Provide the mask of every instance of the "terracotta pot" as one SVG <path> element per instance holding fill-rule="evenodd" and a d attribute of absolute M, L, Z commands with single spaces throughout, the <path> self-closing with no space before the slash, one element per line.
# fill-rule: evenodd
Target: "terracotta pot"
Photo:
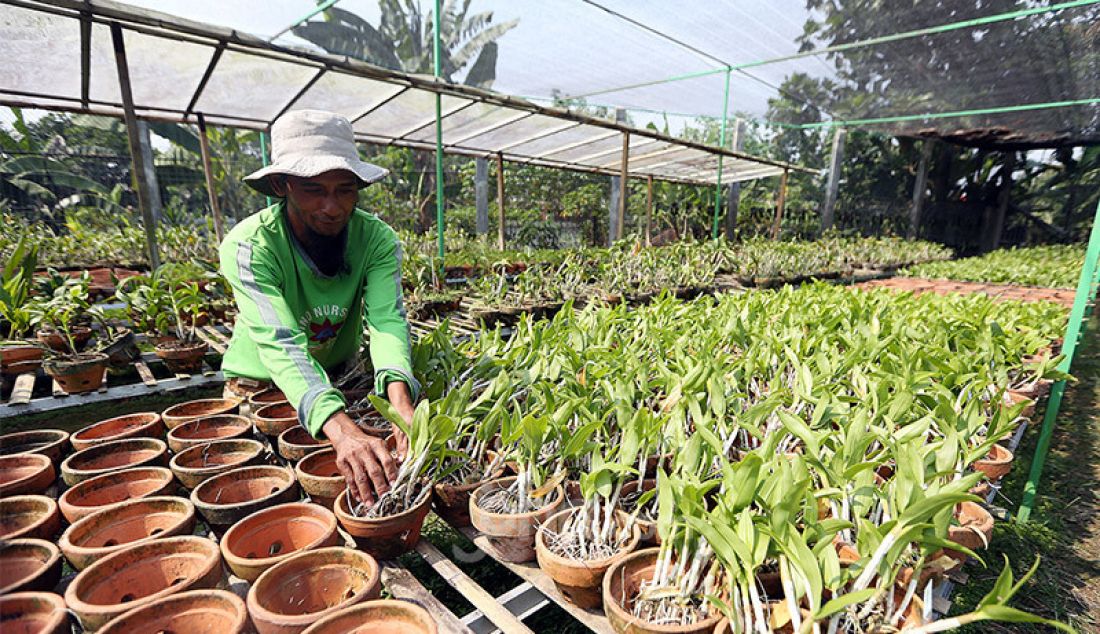
<path fill-rule="evenodd" d="M 133 438 L 102 443 L 73 454 L 62 463 L 61 468 L 62 478 L 67 485 L 72 486 L 96 476 L 136 467 L 164 466 L 167 454 L 167 446 L 163 441 L 151 438 Z"/>
<path fill-rule="evenodd" d="M 35 372 L 41 365 L 44 354 L 43 348 L 35 345 L 16 345 L 12 346 L 0 346 L 0 373 L 13 376 L 19 374 Z"/>
<path fill-rule="evenodd" d="M 99 560 L 78 574 L 69 585 L 64 596 L 68 608 L 74 612 L 85 630 L 96 630 L 115 617 L 168 596 L 194 589 L 213 589 L 222 579 L 221 559 L 217 544 L 207 538 L 192 536 L 180 536 L 134 545 Z"/>
<path fill-rule="evenodd" d="M 18 592 L 33 591 L 52 591 L 59 581 L 62 569 L 61 553 L 56 546 L 45 540 L 24 538 L 4 541 L 0 542 L 0 596 Z"/>
<path fill-rule="evenodd" d="M 1009 406 L 1013 406 L 1023 402 L 1028 402 L 1019 416 L 1030 419 L 1034 416 L 1035 410 L 1035 401 L 1029 396 L 1023 393 L 1013 390 L 1006 390 L 1004 398 L 1005 404 Z"/>
<path fill-rule="evenodd" d="M 61 332 L 54 330 L 39 329 L 36 333 L 38 341 L 55 351 L 64 353 L 69 351 L 69 347 L 68 338 Z M 78 352 L 83 349 L 92 336 L 92 331 L 90 327 L 84 326 L 73 326 L 70 333 Z"/>
<path fill-rule="evenodd" d="M 69 440 L 75 450 L 80 451 L 105 442 L 133 438 L 161 438 L 164 434 L 165 429 L 160 414 L 153 412 L 143 412 L 119 416 L 103 420 L 83 428 L 72 435 Z"/>
<path fill-rule="evenodd" d="M 973 468 L 985 474 L 986 478 L 992 482 L 997 482 L 1011 471 L 1014 456 L 1012 452 L 999 444 L 994 444 L 990 450 L 986 457 L 974 462 Z"/>
<path fill-rule="evenodd" d="M 61 359 L 49 359 L 43 362 L 43 370 L 55 380 L 64 392 L 68 394 L 80 393 L 98 390 L 104 381 L 104 372 L 108 364 L 108 357 L 100 353 L 83 353 L 74 357 L 68 357 Z"/>
<path fill-rule="evenodd" d="M 288 399 L 282 391 L 276 388 L 269 388 L 250 395 L 247 400 L 251 412 L 255 412 L 262 407 L 270 404 L 287 402 Z"/>
<path fill-rule="evenodd" d="M 296 425 L 279 434 L 277 441 L 278 453 L 285 459 L 292 462 L 296 462 L 313 452 L 332 445 L 329 441 L 316 439 L 304 428 Z"/>
<path fill-rule="evenodd" d="M 21 495 L 0 499 L 0 540 L 23 538 L 50 540 L 56 535 L 60 528 L 60 515 L 57 503 L 49 497 L 40 495 Z"/>
<path fill-rule="evenodd" d="M 680 626 L 651 624 L 633 616 L 631 611 L 641 583 L 652 578 L 656 564 L 659 548 L 650 548 L 629 554 L 614 562 L 609 568 L 603 578 L 603 604 L 608 621 L 614 631 L 620 634 L 666 633 L 687 634 L 708 634 L 714 631 L 722 616 L 718 611 L 712 608 L 711 613 L 707 618 L 692 625 Z"/>
<path fill-rule="evenodd" d="M 451 526 L 460 528 L 471 526 L 469 507 L 469 498 L 475 490 L 484 484 L 503 477 L 505 468 L 501 467 L 486 480 L 467 484 L 455 485 L 442 482 L 438 482 L 433 485 L 431 496 L 432 509 Z"/>
<path fill-rule="evenodd" d="M 268 436 L 277 436 L 283 432 L 299 424 L 296 410 L 287 402 L 266 404 L 253 411 L 252 420 L 258 430 Z"/>
<path fill-rule="evenodd" d="M 312 453 L 300 460 L 295 467 L 295 474 L 304 491 L 309 495 L 311 501 L 329 509 L 333 507 L 336 498 L 346 487 L 345 479 L 336 466 L 336 459 L 335 450 L 330 447 Z"/>
<path fill-rule="evenodd" d="M 249 613 L 259 634 L 290 634 L 299 632 L 320 619 L 362 601 L 378 598 L 381 592 L 380 569 L 375 559 L 368 554 L 347 548 L 331 547 L 298 553 L 266 570 L 249 589 L 247 600 Z"/>
<path fill-rule="evenodd" d="M 178 341 L 167 342 L 156 345 L 154 349 L 156 356 L 162 360 L 170 372 L 178 374 L 194 374 L 202 372 L 203 359 L 208 350 L 209 346 L 206 342 L 201 340 L 186 344 L 182 344 Z"/>
<path fill-rule="evenodd" d="M 398 514 L 379 518 L 362 518 L 351 515 L 348 500 L 348 492 L 346 489 L 339 494 L 334 504 L 334 510 L 339 523 L 355 540 L 359 548 L 378 559 L 385 560 L 396 558 L 412 549 L 420 539 L 421 529 L 431 506 L 430 494 L 424 496 L 420 503 Z"/>
<path fill-rule="evenodd" d="M 195 446 L 204 444 L 217 440 L 225 440 L 245 438 L 252 432 L 252 424 L 246 417 L 226 414 L 192 420 L 174 428 L 167 434 L 167 444 L 172 451 L 178 453 Z"/>
<path fill-rule="evenodd" d="M 269 506 L 297 501 L 300 496 L 292 471 L 285 467 L 262 465 L 234 469 L 208 479 L 191 492 L 191 501 L 208 524 L 217 529 L 229 527 L 246 517 Z"/>
<path fill-rule="evenodd" d="M 967 501 L 955 506 L 955 520 L 958 525 L 949 526 L 947 538 L 951 541 L 975 551 L 985 549 L 992 536 L 994 520 L 991 514 L 983 507 L 976 503 Z M 967 557 L 961 552 L 947 549 L 945 553 L 950 557 L 960 561 Z"/>
<path fill-rule="evenodd" d="M 163 467 L 140 467 L 105 474 L 88 479 L 65 491 L 58 500 L 60 512 L 70 523 L 74 523 L 87 516 L 100 510 L 112 507 L 130 500 L 166 495 L 176 490 L 177 486 L 171 471 Z"/>
<path fill-rule="evenodd" d="M 304 630 L 303 634 L 368 634 L 372 632 L 384 632 L 388 634 L 436 634 L 438 631 L 436 623 L 428 611 L 412 602 L 396 600 L 373 600 L 343 609 L 322 619 Z"/>
<path fill-rule="evenodd" d="M 234 524 L 225 534 L 220 542 L 222 557 L 236 576 L 253 583 L 264 571 L 299 552 L 338 545 L 342 540 L 337 532 L 337 518 L 332 512 L 309 503 L 290 503 L 267 508 L 251 515 Z"/>
<path fill-rule="evenodd" d="M 639 528 L 636 524 L 631 527 L 631 539 L 612 557 L 583 561 L 564 557 L 552 551 L 546 544 L 547 531 L 558 531 L 570 516 L 576 513 L 581 509 L 567 509 L 552 516 L 538 528 L 536 535 L 536 551 L 539 568 L 551 577 L 562 594 L 571 602 L 584 609 L 597 609 L 602 603 L 602 582 L 604 574 L 613 563 L 638 547 L 641 535 Z M 621 511 L 617 511 L 615 517 L 618 528 L 622 528 L 628 520 L 628 516 Z"/>
<path fill-rule="evenodd" d="M 124 329 L 118 333 L 112 341 L 106 346 L 101 351 L 108 356 L 110 366 L 116 368 L 125 368 L 131 363 L 140 359 L 141 352 L 137 345 L 136 338 L 133 332 L 128 329 Z"/>
<path fill-rule="evenodd" d="M 45 429 L 11 433 L 0 436 L 0 456 L 23 454 L 27 453 L 47 456 L 54 465 L 58 464 L 67 447 L 69 434 L 61 430 Z"/>
<path fill-rule="evenodd" d="M 0 597 L 0 620 L 4 625 L 4 633 L 19 634 L 70 634 L 71 630 L 68 613 L 63 600 L 59 595 L 46 592 L 20 592 Z"/>
<path fill-rule="evenodd" d="M 178 535 L 190 535 L 196 524 L 195 508 L 187 499 L 163 496 L 133 500 L 95 512 L 72 524 L 63 534 L 58 542 L 59 548 L 75 569 L 82 570 L 98 560 L 131 546 Z"/>
<path fill-rule="evenodd" d="M 169 466 L 182 485 L 190 491 L 206 480 L 214 476 L 237 468 L 262 463 L 264 456 L 264 447 L 262 443 L 249 439 L 237 439 L 214 441 L 189 448 L 177 454 L 171 459 Z"/>
<path fill-rule="evenodd" d="M 111 620 L 99 630 L 100 634 L 138 634 L 195 633 L 240 634 L 251 631 L 246 605 L 239 596 L 224 590 L 211 589 L 183 592 L 162 598 L 125 613 Z"/>
<path fill-rule="evenodd" d="M 487 493 L 500 488 L 506 488 L 516 479 L 512 476 L 484 484 L 470 496 L 470 515 L 473 526 L 488 537 L 489 543 L 497 550 L 496 554 L 506 561 L 514 563 L 524 563 L 536 559 L 535 536 L 538 526 L 543 523 L 558 510 L 565 498 L 564 491 L 560 485 L 549 496 L 549 502 L 538 510 L 519 514 L 501 514 L 484 511 L 479 507 L 479 500 Z"/>
<path fill-rule="evenodd" d="M 661 540 L 657 530 L 657 525 L 656 521 L 646 520 L 639 516 L 636 519 L 636 523 L 641 533 L 639 548 L 640 546 L 660 545 Z M 638 488 L 638 484 L 636 480 L 631 480 L 623 485 L 620 496 L 620 501 L 627 496 L 633 494 Z M 642 493 L 652 490 L 656 488 L 656 478 L 646 478 L 642 484 Z M 628 513 L 632 513 L 634 509 L 626 509 L 622 509 Z"/>
<path fill-rule="evenodd" d="M 40 494 L 46 491 L 53 483 L 57 473 L 49 457 L 39 454 L 18 454 L 9 456 L 0 456 L 0 497 L 4 497 L 25 494 Z"/>
<path fill-rule="evenodd" d="M 170 407 L 162 412 L 162 416 L 165 426 L 170 430 L 186 422 L 199 418 L 223 414 L 235 413 L 238 407 L 238 401 L 233 399 L 200 399 L 177 404 Z"/>

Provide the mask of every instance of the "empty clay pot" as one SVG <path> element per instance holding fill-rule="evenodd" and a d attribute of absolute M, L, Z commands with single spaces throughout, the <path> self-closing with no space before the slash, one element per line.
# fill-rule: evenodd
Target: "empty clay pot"
<path fill-rule="evenodd" d="M 71 630 L 68 614 L 64 601 L 59 595 L 47 592 L 21 592 L 0 596 L 0 618 L 5 634 L 70 634 Z"/>
<path fill-rule="evenodd" d="M 328 440 L 319 440 L 315 438 L 303 427 L 296 425 L 279 434 L 277 441 L 277 450 L 284 459 L 295 462 L 313 452 L 332 445 Z"/>
<path fill-rule="evenodd" d="M 288 429 L 298 425 L 297 411 L 287 402 L 278 402 L 262 406 L 257 410 L 253 410 L 252 419 L 258 430 L 268 436 L 277 436 Z"/>
<path fill-rule="evenodd" d="M 337 530 L 337 519 L 332 512 L 310 503 L 289 503 L 268 508 L 252 514 L 233 525 L 225 534 L 220 542 L 223 558 L 235 575 L 252 583 L 267 569 L 299 552 L 337 545 L 341 542 Z"/>
<path fill-rule="evenodd" d="M 998 444 L 994 444 L 990 449 L 989 453 L 983 458 L 974 462 L 973 468 L 985 474 L 986 478 L 992 482 L 996 482 L 1009 473 L 1011 470 L 1014 457 L 1011 451 Z"/>
<path fill-rule="evenodd" d="M 172 451 L 177 453 L 194 446 L 218 440 L 245 438 L 251 433 L 251 422 L 243 416 L 227 414 L 195 419 L 173 428 L 167 435 L 167 444 Z"/>
<path fill-rule="evenodd" d="M 364 518 L 352 516 L 349 509 L 348 493 L 346 489 L 339 494 L 334 504 L 334 510 L 339 523 L 355 540 L 359 548 L 367 552 L 378 559 L 385 560 L 396 558 L 412 549 L 419 540 L 423 524 L 431 505 L 430 495 L 424 495 L 420 503 L 398 514 L 379 518 Z"/>
<path fill-rule="evenodd" d="M 264 447 L 260 442 L 249 439 L 232 439 L 215 441 L 192 447 L 174 455 L 169 465 L 177 479 L 188 489 L 193 489 L 204 481 L 216 475 L 241 467 L 260 463 L 264 456 Z"/>
<path fill-rule="evenodd" d="M 53 430 L 47 429 L 12 433 L 0 436 L 0 456 L 28 453 L 46 455 L 56 466 L 65 452 L 69 434 L 61 430 Z"/>
<path fill-rule="evenodd" d="M 61 513 L 70 523 L 74 523 L 84 517 L 98 511 L 130 500 L 169 494 L 176 489 L 176 483 L 170 470 L 164 467 L 140 467 L 105 474 L 88 479 L 65 491 L 58 500 Z"/>
<path fill-rule="evenodd" d="M 85 630 L 96 630 L 119 615 L 162 598 L 189 590 L 214 588 L 222 579 L 220 551 L 216 543 L 207 538 L 192 536 L 181 536 L 152 541 L 127 547 L 92 564 L 75 577 L 65 592 L 65 602 L 77 616 Z"/>
<path fill-rule="evenodd" d="M 170 430 L 186 422 L 199 418 L 223 414 L 235 413 L 238 406 L 238 401 L 233 399 L 202 399 L 176 404 L 166 409 L 162 414 L 164 424 Z"/>
<path fill-rule="evenodd" d="M 40 494 L 47 490 L 53 483 L 56 475 L 53 464 L 49 457 L 39 454 L 18 454 L 10 456 L 0 456 L 0 497 L 28 494 Z"/>
<path fill-rule="evenodd" d="M 330 547 L 298 553 L 263 572 L 250 588 L 247 598 L 248 611 L 259 634 L 292 634 L 300 632 L 321 618 L 362 601 L 378 598 L 381 592 L 380 569 L 374 558 L 365 553 L 342 547 Z"/>
<path fill-rule="evenodd" d="M 287 398 L 281 390 L 274 388 L 269 388 L 248 396 L 248 403 L 250 407 L 250 411 L 254 413 L 259 409 L 269 404 L 287 402 Z"/>
<path fill-rule="evenodd" d="M 6 539 L 29 538 L 51 540 L 60 528 L 60 515 L 57 503 L 49 497 L 40 495 L 23 495 L 0 499 L 0 540 Z"/>
<path fill-rule="evenodd" d="M 578 512 L 578 509 L 567 509 L 552 516 L 538 528 L 536 535 L 536 549 L 539 568 L 549 575 L 566 598 L 579 607 L 586 609 L 596 609 L 602 604 L 602 582 L 604 574 L 611 565 L 623 556 L 635 550 L 639 543 L 641 534 L 639 528 L 636 524 L 632 526 L 630 540 L 614 555 L 607 558 L 583 561 L 562 556 L 549 548 L 546 541 L 547 531 L 558 531 L 570 516 Z M 625 526 L 628 516 L 621 511 L 617 511 L 615 518 L 619 529 Z"/>
<path fill-rule="evenodd" d="M 512 476 L 481 485 L 470 497 L 470 515 L 473 526 L 486 536 L 500 558 L 513 563 L 524 563 L 536 559 L 535 536 L 538 526 L 543 523 L 559 509 L 565 497 L 561 485 L 548 495 L 549 501 L 536 511 L 516 514 L 503 514 L 487 512 L 479 507 L 479 501 L 486 493 L 509 486 L 516 478 Z"/>
<path fill-rule="evenodd" d="M 105 442 L 133 438 L 161 438 L 164 433 L 164 426 L 160 414 L 153 412 L 143 412 L 119 416 L 100 421 L 84 428 L 73 434 L 69 440 L 76 451 L 80 451 Z"/>
<path fill-rule="evenodd" d="M 167 454 L 167 446 L 163 441 L 151 438 L 133 438 L 102 443 L 73 454 L 62 463 L 61 468 L 62 478 L 68 486 L 72 486 L 96 476 L 136 467 L 155 466 L 164 466 Z"/>
<path fill-rule="evenodd" d="M 289 468 L 267 465 L 259 465 L 234 469 L 208 479 L 191 492 L 191 501 L 208 524 L 217 529 L 227 528 L 253 513 L 273 505 L 298 501 L 300 495 L 293 474 Z"/>
<path fill-rule="evenodd" d="M 438 630 L 435 622 L 427 610 L 411 602 L 396 600 L 372 600 L 344 609 L 325 617 L 305 630 L 302 634 L 369 634 L 375 632 L 384 632 L 388 634 L 436 634 Z"/>
<path fill-rule="evenodd" d="M 33 373 L 41 367 L 44 351 L 41 347 L 33 345 L 2 345 L 0 349 L 0 374 L 14 376 L 25 373 Z"/>
<path fill-rule="evenodd" d="M 52 591 L 59 581 L 62 568 L 61 553 L 56 546 L 46 540 L 26 538 L 0 541 L 0 596 L 15 592 L 36 591 Z"/>
<path fill-rule="evenodd" d="M 58 547 L 75 569 L 82 570 L 96 561 L 130 546 L 154 540 L 181 535 L 190 535 L 196 524 L 195 508 L 187 499 L 163 496 L 143 498 L 126 502 L 97 511 L 72 524 L 63 534 L 58 542 Z"/>
<path fill-rule="evenodd" d="M 723 616 L 718 610 L 712 608 L 708 617 L 694 624 L 682 626 L 667 625 L 661 626 L 644 621 L 634 616 L 631 611 L 642 582 L 652 578 L 660 548 L 650 548 L 631 553 L 615 561 L 608 569 L 603 578 L 603 599 L 604 611 L 614 632 L 640 634 L 651 632 L 663 632 L 671 634 L 711 634 Z"/>
<path fill-rule="evenodd" d="M 250 631 L 247 609 L 243 600 L 234 593 L 223 590 L 211 589 L 207 590 L 194 590 L 171 595 L 125 613 L 111 620 L 99 630 L 100 634 L 145 634 L 196 633 L 239 634 Z"/>
<path fill-rule="evenodd" d="M 955 520 L 958 525 L 949 526 L 947 539 L 974 551 L 985 549 L 992 537 L 993 526 L 994 522 L 992 515 L 983 507 L 976 503 L 967 501 L 959 504 L 955 507 Z M 960 561 L 967 557 L 963 553 L 945 548 L 945 553 L 950 557 Z"/>
<path fill-rule="evenodd" d="M 295 467 L 295 474 L 304 491 L 309 495 L 311 501 L 326 508 L 332 508 L 336 498 L 346 487 L 346 481 L 336 465 L 336 457 L 335 450 L 330 447 L 312 453 L 301 459 Z"/>

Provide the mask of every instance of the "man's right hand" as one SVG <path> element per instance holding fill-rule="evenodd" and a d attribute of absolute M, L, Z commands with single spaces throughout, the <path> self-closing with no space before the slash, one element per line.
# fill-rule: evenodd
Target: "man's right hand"
<path fill-rule="evenodd" d="M 322 429 L 325 435 L 331 442 L 336 454 L 336 465 L 345 478 L 351 495 L 368 507 L 373 505 L 377 495 L 385 494 L 390 488 L 390 484 L 396 479 L 398 471 L 394 460 L 382 439 L 371 436 L 362 431 L 346 413 L 341 411 L 330 417 L 324 424 Z M 354 506 L 354 500 L 349 500 L 349 506 Z"/>

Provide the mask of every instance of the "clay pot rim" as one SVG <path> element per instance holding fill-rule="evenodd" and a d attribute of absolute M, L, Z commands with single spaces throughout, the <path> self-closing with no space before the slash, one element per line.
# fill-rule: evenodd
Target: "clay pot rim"
<path fill-rule="evenodd" d="M 182 508 L 183 518 L 164 532 L 170 531 L 195 520 L 196 510 L 193 504 L 187 499 L 175 496 L 151 496 L 122 502 L 101 509 L 83 517 L 70 525 L 62 534 L 58 541 L 58 546 L 65 553 L 71 552 L 85 556 L 102 556 L 128 547 L 166 538 L 158 535 L 151 535 L 144 538 L 112 546 L 96 547 L 85 546 L 72 541 L 72 534 L 86 532 L 86 528 L 95 520 L 109 513 L 114 514 L 124 511 L 129 511 L 135 507 L 172 504 Z"/>
<path fill-rule="evenodd" d="M 171 484 L 174 480 L 174 476 L 168 468 L 157 466 L 141 466 L 98 475 L 83 481 L 69 488 L 58 497 L 59 506 L 63 501 L 67 505 L 82 509 L 89 508 L 106 508 L 125 503 L 131 500 L 125 500 L 102 506 L 91 506 L 75 504 L 72 500 L 74 490 L 82 493 L 99 490 L 120 482 L 117 478 L 123 475 L 128 475 L 137 472 L 146 472 L 155 473 L 162 477 L 164 484 Z"/>
<path fill-rule="evenodd" d="M 24 503 L 37 506 L 32 508 L 32 512 L 37 512 L 44 506 L 44 513 L 33 522 L 17 531 L 15 535 L 0 536 L 0 540 L 8 541 L 19 538 L 49 523 L 51 519 L 59 515 L 59 506 L 57 502 L 48 496 L 36 494 L 22 494 L 0 498 L 0 507 L 7 505 L 17 505 Z M 10 508 L 7 513 L 11 512 Z"/>
<path fill-rule="evenodd" d="M 23 591 L 15 593 L 9 593 L 0 597 L 0 603 L 17 603 L 23 601 L 29 601 L 33 604 L 39 604 L 43 602 L 49 603 L 53 608 L 48 611 L 44 610 L 31 612 L 27 614 L 45 615 L 50 619 L 41 631 L 46 632 L 52 632 L 57 628 L 68 621 L 69 614 L 62 597 L 54 592 L 42 591 Z"/>
<path fill-rule="evenodd" d="M 554 552 L 546 545 L 544 536 L 547 526 L 552 525 L 560 518 L 564 519 L 568 515 L 580 512 L 583 508 L 577 507 L 557 511 L 538 527 L 535 535 L 536 545 L 536 550 L 554 564 L 560 566 L 586 569 L 593 568 L 608 567 L 617 560 L 636 550 L 641 538 L 641 531 L 637 522 L 633 523 L 630 541 L 614 554 L 606 558 L 589 560 L 579 560 L 564 557 Z M 617 508 L 614 515 L 618 519 L 627 517 L 627 514 Z"/>
<path fill-rule="evenodd" d="M 169 421 L 173 421 L 172 428 L 188 421 L 206 416 L 228 413 L 240 405 L 240 401 L 236 399 L 220 398 L 212 398 L 210 399 L 197 399 L 174 404 L 170 406 L 161 412 L 162 417 L 165 421 L 166 426 L 169 425 Z M 198 414 L 180 414 L 173 410 L 180 410 L 188 406 L 193 406 L 197 403 L 207 403 L 211 404 L 216 403 L 229 407 L 223 411 L 206 412 Z"/>
<path fill-rule="evenodd" d="M 253 465 L 237 467 L 214 476 L 201 483 L 190 492 L 190 500 L 197 509 L 210 508 L 215 508 L 221 511 L 229 511 L 258 503 L 284 493 L 297 482 L 292 471 L 288 467 L 275 465 Z M 289 476 L 289 482 L 277 491 L 261 498 L 230 504 L 217 504 L 205 501 L 201 499 L 200 493 L 212 488 L 214 483 L 247 470 L 267 471 L 272 474 L 276 472 Z"/>
<path fill-rule="evenodd" d="M 995 443 L 990 448 L 989 453 L 984 457 L 974 462 L 984 464 L 999 465 L 1008 464 L 1014 460 L 1014 453 L 999 443 Z M 994 456 L 995 453 L 999 455 Z"/>
<path fill-rule="evenodd" d="M 190 426 L 201 427 L 203 423 L 211 424 L 210 421 L 221 422 L 221 419 L 229 419 L 241 423 L 241 431 L 247 431 L 251 429 L 252 424 L 247 417 L 241 416 L 237 414 L 217 414 L 213 415 L 197 417 L 181 423 L 168 431 L 167 437 L 179 441 L 186 441 L 195 442 L 205 439 L 184 436 L 180 436 L 177 432 Z M 228 438 L 221 437 L 208 440 L 205 442 L 212 442 L 215 440 L 223 440 Z"/>
<path fill-rule="evenodd" d="M 53 468 L 53 463 L 48 456 L 42 454 L 30 453 L 15 454 L 0 456 L 0 471 L 6 467 L 17 467 L 26 462 L 37 463 L 29 466 L 37 467 L 33 473 L 14 480 L 9 481 L 0 485 L 5 489 L 14 488 L 41 476 L 41 473 Z M 3 463 L 16 463 L 11 465 L 7 465 Z"/>
<path fill-rule="evenodd" d="M 490 519 L 497 518 L 532 518 L 543 512 L 549 507 L 564 500 L 565 494 L 563 486 L 560 484 L 555 487 L 552 493 L 557 494 L 546 498 L 546 503 L 536 510 L 514 514 L 489 512 L 480 507 L 479 501 L 488 486 L 493 485 L 504 488 L 519 476 L 508 476 L 490 481 L 475 489 L 470 498 L 471 505 L 477 507 L 479 513 Z"/>
<path fill-rule="evenodd" d="M 286 625 L 302 625 L 309 624 L 321 615 L 327 616 L 344 608 L 349 607 L 354 603 L 344 603 L 316 612 L 292 615 L 272 611 L 259 601 L 259 593 L 261 589 L 266 593 L 268 584 L 273 583 L 271 579 L 282 578 L 288 571 L 293 570 L 303 560 L 338 554 L 342 557 L 349 556 L 364 564 L 370 581 L 365 585 L 364 594 L 380 583 L 381 566 L 375 558 L 364 551 L 340 546 L 334 546 L 296 553 L 265 570 L 250 586 L 246 602 L 250 613 L 254 620 L 272 621 L 276 619 Z M 353 596 L 349 601 L 355 601 Z"/>
<path fill-rule="evenodd" d="M 660 547 L 654 547 L 634 551 L 627 554 L 611 564 L 604 576 L 602 584 L 602 593 L 605 612 L 612 611 L 616 613 L 616 617 L 628 623 L 638 623 L 644 627 L 644 631 L 662 634 L 680 634 L 684 631 L 683 626 L 654 624 L 635 617 L 621 607 L 611 594 L 611 582 L 617 575 L 619 569 L 636 560 L 651 557 L 655 559 L 659 555 Z M 715 612 L 705 619 L 692 625 L 701 631 L 709 623 L 712 630 L 725 616 L 719 611 Z"/>
<path fill-rule="evenodd" d="M 141 429 L 152 426 L 161 421 L 161 415 L 156 412 L 136 412 L 112 417 L 98 421 L 75 432 L 70 435 L 70 443 L 79 442 L 85 445 L 82 449 L 76 449 L 80 451 L 96 445 L 115 440 L 123 440 L 129 438 L 124 436 L 118 437 L 120 435 L 109 436 L 105 439 L 99 438 L 86 438 L 82 436 L 89 432 L 108 425 L 119 420 L 134 417 L 145 417 L 144 421 L 134 429 L 129 429 L 121 433 L 126 434 L 134 432 L 140 433 Z"/>
<path fill-rule="evenodd" d="M 26 583 L 29 579 L 39 575 L 59 563 L 61 556 L 61 552 L 59 548 L 49 541 L 36 538 L 18 538 L 3 541 L 0 545 L 0 551 L 11 549 L 30 550 L 48 553 L 48 558 L 30 574 L 15 580 L 6 587 L 0 587 L 0 597 L 10 596 L 10 588 Z"/>
<path fill-rule="evenodd" d="M 181 472 L 188 475 L 199 476 L 209 474 L 219 474 L 225 471 L 227 467 L 234 468 L 241 465 L 228 465 L 222 464 L 205 467 L 186 467 L 179 464 L 180 458 L 186 455 L 203 451 L 214 445 L 243 444 L 256 449 L 255 453 L 251 455 L 243 461 L 252 460 L 264 453 L 264 445 L 253 439 L 241 438 L 239 439 L 226 439 L 216 440 L 191 446 L 176 454 L 172 458 L 169 465 L 172 472 Z"/>
<path fill-rule="evenodd" d="M 335 481 L 344 479 L 343 475 L 331 476 L 324 476 L 312 473 L 303 469 L 303 464 L 309 460 L 318 460 L 320 456 L 330 454 L 335 455 L 335 450 L 331 444 L 303 457 L 294 465 L 294 474 L 300 482 L 303 475 L 313 479 L 329 481 Z"/>
<path fill-rule="evenodd" d="M 284 392 L 276 387 L 269 387 L 249 395 L 247 400 L 250 405 L 263 404 L 261 407 L 267 405 L 288 402 Z M 260 400 L 257 398 L 267 394 L 275 393 L 273 392 L 278 392 L 283 394 L 283 398 L 278 400 L 270 401 L 264 400 Z"/>
<path fill-rule="evenodd" d="M 188 603 L 197 599 L 213 599 L 224 607 L 232 607 L 235 619 L 243 625 L 247 624 L 248 614 L 247 607 L 242 599 L 235 594 L 227 590 L 215 589 L 196 589 L 169 595 L 127 611 L 113 618 L 106 623 L 97 631 L 106 633 L 113 632 L 125 632 L 132 631 L 130 621 L 143 618 L 151 611 L 164 611 L 169 614 L 174 603 Z"/>
<path fill-rule="evenodd" d="M 362 518 L 351 515 L 348 509 L 348 490 L 344 489 L 336 498 L 333 507 L 333 511 L 341 524 L 345 522 L 364 525 L 379 525 L 397 523 L 415 518 L 416 514 L 423 511 L 425 506 L 430 507 L 431 503 L 431 497 L 430 492 L 426 495 L 421 494 L 424 500 L 420 503 L 397 514 L 374 518 Z"/>
<path fill-rule="evenodd" d="M 44 436 L 49 438 L 44 446 L 31 450 L 3 455 L 7 456 L 12 456 L 28 454 L 39 454 L 44 455 L 43 452 L 52 448 L 63 444 L 70 439 L 71 434 L 63 430 L 55 429 L 42 429 L 40 430 L 27 430 L 9 433 L 0 435 L 0 444 L 5 444 L 9 442 L 13 439 L 34 438 Z"/>
<path fill-rule="evenodd" d="M 75 452 L 64 460 L 61 465 L 62 470 L 78 476 L 100 475 L 106 473 L 112 473 L 119 470 L 119 466 L 96 469 L 85 469 L 72 467 L 72 463 L 78 458 L 85 458 L 93 452 L 111 453 L 111 450 L 119 449 L 124 445 L 143 445 L 142 449 L 154 448 L 158 450 L 156 455 L 146 459 L 145 462 L 159 458 L 167 454 L 168 448 L 164 441 L 154 438 L 127 438 L 100 443 L 83 450 Z M 134 467 L 141 466 L 135 463 Z"/>
<path fill-rule="evenodd" d="M 251 567 L 269 567 L 301 552 L 316 550 L 318 545 L 322 544 L 337 532 L 339 524 L 333 512 L 316 504 L 308 502 L 292 502 L 265 508 L 242 519 L 234 524 L 222 537 L 219 542 L 222 554 L 227 563 L 231 561 L 247 565 Z M 305 512 L 296 516 L 309 515 L 313 518 L 324 519 L 327 528 L 331 520 L 331 530 L 291 553 L 258 558 L 250 558 L 239 555 L 232 551 L 230 545 L 231 539 L 239 532 L 243 531 L 250 522 L 257 522 L 287 508 L 293 508 Z"/>
<path fill-rule="evenodd" d="M 304 448 L 315 447 L 319 449 L 331 446 L 331 441 L 326 440 L 320 440 L 313 437 L 304 427 L 298 426 L 293 426 L 280 433 L 277 438 L 277 442 L 295 448 Z M 285 437 L 293 432 L 297 432 L 304 433 L 318 444 L 302 444 L 289 441 Z"/>
<path fill-rule="evenodd" d="M 291 420 L 298 421 L 298 416 L 297 411 L 289 405 L 289 401 L 267 402 L 252 412 L 252 416 L 257 419 L 269 421 L 284 421 Z M 265 416 L 264 411 L 286 406 L 296 413 L 292 416 Z"/>
<path fill-rule="evenodd" d="M 398 609 L 410 612 L 426 623 L 432 624 L 424 631 L 433 634 L 439 630 L 432 615 L 424 608 L 417 604 L 410 601 L 395 599 L 376 599 L 361 602 L 341 609 L 320 619 L 301 632 L 301 634 L 317 634 L 332 623 L 347 617 L 357 618 L 363 623 L 371 623 L 359 612 L 369 612 L 378 608 Z"/>

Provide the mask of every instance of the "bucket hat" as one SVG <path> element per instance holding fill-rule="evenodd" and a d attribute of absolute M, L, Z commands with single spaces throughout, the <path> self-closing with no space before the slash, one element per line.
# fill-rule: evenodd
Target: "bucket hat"
<path fill-rule="evenodd" d="M 271 128 L 272 152 L 272 163 L 243 178 L 246 183 L 263 194 L 270 196 L 278 196 L 271 186 L 270 175 L 284 174 L 307 178 L 332 170 L 347 170 L 356 175 L 362 188 L 380 180 L 388 174 L 388 169 L 360 160 L 351 124 L 346 118 L 335 113 L 317 110 L 297 110 L 288 112 L 274 122 Z"/>

